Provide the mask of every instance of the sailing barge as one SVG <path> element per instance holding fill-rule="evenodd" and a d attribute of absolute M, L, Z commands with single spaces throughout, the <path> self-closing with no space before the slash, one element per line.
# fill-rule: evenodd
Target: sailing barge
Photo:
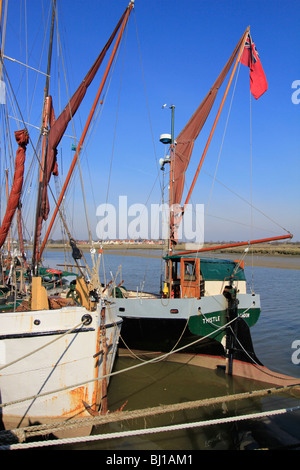
<path fill-rule="evenodd" d="M 293 238 L 291 234 L 260 240 L 255 240 L 223 246 L 180 252 L 176 251 L 178 229 L 196 182 L 222 110 L 231 83 L 239 62 L 250 68 L 250 91 L 257 100 L 267 89 L 267 83 L 249 28 L 247 28 L 222 71 L 209 92 L 178 136 L 174 139 L 174 105 L 170 106 L 172 114 L 170 134 L 162 134 L 160 140 L 164 144 L 169 146 L 170 155 L 160 161 L 162 171 L 166 165 L 170 165 L 169 188 L 169 233 L 167 250 L 164 256 L 164 280 L 160 294 L 154 295 L 149 293 L 128 291 L 120 286 L 115 289 L 118 314 L 124 319 L 120 344 L 120 354 L 137 356 L 145 358 L 159 357 L 171 361 L 212 368 L 222 368 L 230 374 L 272 383 L 283 384 L 286 378 L 277 374 L 273 375 L 264 367 L 256 356 L 251 339 L 250 329 L 258 320 L 261 312 L 260 295 L 253 292 L 247 292 L 246 281 L 243 262 L 217 258 L 207 257 L 206 251 L 229 248 L 235 246 L 249 246 L 256 243 Z M 186 171 L 188 167 L 195 142 L 206 121 L 221 86 L 230 69 L 232 69 L 222 100 L 206 144 L 194 178 L 184 204 L 182 200 Z"/>
<path fill-rule="evenodd" d="M 19 271 L 30 273 L 25 283 L 19 283 L 22 277 L 12 276 L 2 278 L 5 289 L 9 289 L 14 301 L 0 313 L 0 426 L 9 429 L 34 423 L 44 423 L 97 413 L 107 413 L 107 389 L 116 353 L 122 321 L 116 314 L 115 304 L 99 280 L 100 251 L 97 255 L 91 245 L 92 268 L 80 264 L 82 255 L 68 229 L 60 205 L 79 157 L 79 153 L 97 105 L 131 11 L 134 4 L 130 2 L 101 53 L 61 114 L 55 120 L 49 88 L 49 83 L 53 30 L 56 5 L 54 0 L 53 5 L 47 76 L 43 106 L 43 138 L 42 157 L 39 163 L 40 176 L 38 192 L 34 244 L 31 264 L 21 255 L 22 267 L 18 266 Z M 57 173 L 57 147 L 86 93 L 88 87 L 94 78 L 107 52 L 114 40 L 116 40 L 106 69 L 67 177 L 50 226 L 43 243 L 40 245 L 41 227 L 49 213 L 47 190 L 51 175 Z M 58 211 L 64 224 L 78 273 L 74 286 L 69 295 L 49 296 L 40 277 L 41 257 L 52 226 Z M 16 174 L 8 201 L 7 210 L 0 229 L 1 248 L 7 238 L 16 210 L 20 211 L 26 147 L 29 141 L 29 131 L 25 129 L 15 134 L 19 146 L 16 157 Z M 12 261 L 11 268 L 16 270 L 15 253 L 7 253 L 7 259 Z M 23 245 L 20 253 L 25 254 Z M 22 239 L 19 232 L 21 246 Z"/>

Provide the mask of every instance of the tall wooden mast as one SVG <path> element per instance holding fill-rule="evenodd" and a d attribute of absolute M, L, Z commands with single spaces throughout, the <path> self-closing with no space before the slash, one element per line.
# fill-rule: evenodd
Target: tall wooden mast
<path fill-rule="evenodd" d="M 125 15 L 117 38 L 112 52 L 106 69 L 100 85 L 95 99 L 79 142 L 72 162 L 64 184 L 59 198 L 56 204 L 52 218 L 50 222 L 43 242 L 39 251 L 37 259 L 40 260 L 42 254 L 46 244 L 64 196 L 68 186 L 76 164 L 78 159 L 79 154 L 93 117 L 102 92 L 109 72 L 111 67 L 119 45 L 126 25 L 130 14 L 132 9 L 134 5 L 134 0 L 132 0 L 129 4 Z"/>
<path fill-rule="evenodd" d="M 55 16 L 56 0 L 53 0 L 52 14 L 50 36 L 48 55 L 47 70 L 47 74 L 44 93 L 43 112 L 42 132 L 43 134 L 42 151 L 40 166 L 40 172 L 38 190 L 38 194 L 36 212 L 36 218 L 34 240 L 33 246 L 32 261 L 32 269 L 34 274 L 37 274 L 38 269 L 37 262 L 38 248 L 40 236 L 40 227 L 39 220 L 41 209 L 41 205 L 43 189 L 44 184 L 46 184 L 45 179 L 46 158 L 47 142 L 47 126 L 49 118 L 50 108 L 49 110 L 50 102 L 48 95 L 49 93 L 50 76 L 51 66 L 52 50 L 53 46 L 54 24 Z"/>

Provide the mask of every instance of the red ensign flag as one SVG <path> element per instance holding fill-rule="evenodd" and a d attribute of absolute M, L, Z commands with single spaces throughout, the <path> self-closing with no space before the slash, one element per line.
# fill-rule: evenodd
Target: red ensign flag
<path fill-rule="evenodd" d="M 253 42 L 250 33 L 249 33 L 246 40 L 243 52 L 239 61 L 250 68 L 250 88 L 251 92 L 255 99 L 257 99 L 267 90 L 268 86 L 267 82 L 255 44 Z"/>

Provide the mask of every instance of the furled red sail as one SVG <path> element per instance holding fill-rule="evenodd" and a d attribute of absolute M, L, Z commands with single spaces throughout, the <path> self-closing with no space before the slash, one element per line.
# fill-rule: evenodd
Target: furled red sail
<path fill-rule="evenodd" d="M 242 44 L 244 35 L 243 35 L 221 73 L 207 95 L 179 135 L 176 139 L 174 167 L 173 199 L 172 204 L 180 204 L 184 188 L 185 177 L 185 173 L 189 164 L 195 141 L 204 125 L 213 105 L 219 89 L 223 82 Z"/>
<path fill-rule="evenodd" d="M 84 79 L 72 97 L 70 101 L 50 129 L 48 139 L 48 148 L 47 153 L 43 194 L 41 208 L 41 215 L 44 220 L 47 220 L 49 212 L 49 203 L 47 193 L 47 186 L 50 180 L 52 172 L 56 176 L 58 173 L 56 157 L 57 153 L 57 147 L 62 138 L 65 131 L 70 121 L 78 109 L 83 99 L 88 88 L 95 76 L 104 58 L 106 53 L 114 39 L 126 13 L 126 9 L 108 41 Z"/>
<path fill-rule="evenodd" d="M 0 248 L 2 247 L 6 239 L 8 233 L 16 210 L 18 206 L 22 190 L 24 171 L 24 167 L 26 152 L 26 147 L 28 143 L 29 139 L 28 133 L 26 129 L 15 132 L 15 137 L 17 142 L 19 146 L 16 153 L 15 166 L 15 170 L 12 187 L 10 193 L 8 200 L 5 216 L 4 216 L 0 230 Z"/>

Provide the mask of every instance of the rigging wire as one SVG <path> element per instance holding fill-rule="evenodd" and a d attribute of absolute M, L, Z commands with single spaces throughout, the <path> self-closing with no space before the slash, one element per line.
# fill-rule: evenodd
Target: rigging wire
<path fill-rule="evenodd" d="M 83 181 L 81 166 L 80 159 L 78 155 L 76 170 L 80 173 L 79 174 L 81 187 L 84 206 L 84 210 L 88 229 L 89 239 L 90 243 L 92 243 L 92 238 L 90 225 L 86 201 L 85 191 Z M 70 101 L 70 97 L 68 89 L 67 80 L 66 67 L 62 50 L 62 44 L 59 32 L 58 24 L 57 9 L 55 13 L 55 17 L 57 28 L 57 53 L 59 56 L 59 51 L 61 51 L 61 59 L 67 94 L 68 100 L 68 104 Z M 77 142 L 74 119 L 72 115 L 71 119 L 71 123 L 73 131 L 73 137 L 76 147 Z M 72 183 L 74 184 L 75 178 L 74 172 L 72 176 L 72 182 L 71 181 L 68 189 L 66 192 L 67 194 L 71 188 Z M 59 88 L 59 105 L 60 103 L 60 86 Z M 74 204 L 74 197 L 73 202 Z M 80 112 L 79 115 L 80 117 Z"/>
<path fill-rule="evenodd" d="M 253 239 L 253 228 L 264 230 L 266 230 L 259 227 L 254 227 L 253 214 L 254 210 L 259 213 L 271 222 L 287 233 L 291 233 L 287 229 L 266 214 L 261 210 L 254 206 L 253 201 L 253 157 L 252 134 L 252 121 L 251 98 L 251 91 L 250 94 L 250 188 L 250 202 L 245 198 L 241 196 L 236 192 L 231 189 L 219 180 L 216 177 L 218 167 L 223 145 L 228 123 L 230 113 L 237 83 L 240 68 L 240 64 L 239 64 L 229 109 L 224 131 L 218 158 L 214 175 L 212 175 L 206 171 L 202 167 L 201 171 L 207 175 L 212 179 L 212 184 L 210 194 L 207 205 L 209 207 L 211 200 L 213 189 L 215 182 L 216 182 L 244 202 L 250 206 L 250 223 L 243 223 L 239 220 L 237 221 L 225 218 L 212 215 L 213 214 L 206 213 L 206 216 L 217 218 L 231 223 L 235 223 L 240 225 L 244 225 L 249 227 L 251 231 L 250 239 Z M 253 258 L 253 246 L 251 252 Z M 184 186 L 187 188 L 186 181 Z"/>
<path fill-rule="evenodd" d="M 215 178 L 215 181 L 227 190 L 244 202 L 250 206 L 251 206 L 251 200 L 250 203 L 247 199 L 240 195 L 235 191 L 230 188 L 219 180 Z M 273 223 L 283 230 L 287 233 L 291 233 L 290 232 L 276 221 L 252 204 L 252 208 Z M 210 177 L 212 177 L 212 175 L 208 172 L 203 169 L 201 170 Z"/>
<path fill-rule="evenodd" d="M 70 240 L 71 236 L 66 221 L 63 217 L 63 215 L 60 208 L 58 206 L 58 211 L 65 228 L 66 232 Z M 33 144 L 32 140 L 29 134 L 29 142 L 32 147 L 34 152 L 34 156 L 35 156 L 39 166 L 40 169 L 41 167 L 41 162 L 38 156 L 35 148 Z M 51 187 L 52 186 L 48 185 L 48 188 L 51 195 L 56 205 L 57 205 L 57 202 Z M 18 102 L 15 95 L 14 94 L 14 98 L 21 117 L 23 120 L 22 112 L 18 104 Z M 5 73 L 9 82 L 9 80 L 6 69 Z M 5 67 L 3 61 L 2 62 L 3 68 L 5 69 Z M 27 130 L 24 120 L 23 121 L 24 125 Z M 80 266 L 77 267 L 80 268 Z"/>
<path fill-rule="evenodd" d="M 2 31 L 1 50 L 0 55 L 1 53 L 1 57 L 3 57 L 5 46 L 6 32 L 7 18 L 8 0 L 6 0 L 5 4 L 5 8 L 3 18 L 3 29 L 1 24 L 1 27 Z M 0 62 L 0 80 L 2 80 L 2 62 Z M 2 1 L 1 3 L 1 16 L 2 14 Z M 1 22 L 1 17 L 0 20 Z"/>
<path fill-rule="evenodd" d="M 235 93 L 238 78 L 239 74 L 240 68 L 241 63 L 239 61 L 239 65 L 237 69 L 237 72 L 234 85 L 231 99 L 228 112 L 224 130 L 221 144 L 217 162 L 213 179 L 210 194 L 207 205 L 207 207 L 209 207 L 212 194 L 219 163 L 222 151 L 226 133 L 230 115 L 233 101 Z"/>
<path fill-rule="evenodd" d="M 95 123 L 99 118 L 102 111 L 103 98 L 97 108 L 96 112 L 93 118 L 93 125 L 89 129 L 87 134 L 85 146 L 82 149 L 80 156 L 82 163 L 86 157 L 87 150 L 87 146 L 90 145 L 88 140 L 93 133 L 95 133 Z M 77 171 L 81 176 L 80 176 L 83 195 L 84 200 L 85 200 L 81 169 L 81 164 L 79 161 L 79 157 L 78 155 L 77 165 L 74 171 L 69 185 L 66 192 L 66 196 L 71 191 L 74 184 L 77 178 Z M 75 134 L 74 122 L 73 118 L 71 119 L 73 130 L 73 138 L 75 142 L 75 146 L 77 144 L 76 133 Z M 65 82 L 67 82 L 66 77 L 66 69 L 63 61 L 63 67 Z M 104 90 L 104 96 L 106 97 L 109 87 L 109 83 L 105 92 Z M 60 38 L 58 41 L 60 46 L 61 53 L 62 55 L 62 46 Z M 85 204 L 85 211 L 86 217 L 88 217 L 86 201 Z M 89 237 L 91 241 L 91 231 L 89 228 L 90 237 Z M 115 58 L 114 63 L 115 67 L 116 60 Z M 91 225 L 87 222 L 88 227 Z M 78 109 L 78 113 L 80 117 L 80 113 Z M 58 32 L 58 26 L 57 29 Z"/>
<path fill-rule="evenodd" d="M 124 40 L 124 49 L 122 65 L 121 69 L 121 73 L 119 89 L 117 105 L 117 109 L 116 116 L 114 131 L 113 141 L 111 154 L 109 171 L 107 187 L 106 202 L 105 202 L 107 205 L 108 201 L 109 193 L 111 176 L 114 153 L 116 134 L 118 119 L 120 100 L 121 89 L 123 77 L 124 66 L 125 54 L 125 50 L 127 41 L 128 29 L 128 22 L 126 25 L 126 31 L 124 34 L 125 39 Z M 120 48 L 118 48 L 118 52 L 117 55 L 119 54 Z"/>
<path fill-rule="evenodd" d="M 36 74 L 35 80 L 29 83 L 28 76 L 28 68 L 32 68 L 28 64 L 30 58 L 33 54 L 34 45 L 38 41 L 41 28 L 44 23 L 44 30 L 43 37 L 41 43 L 40 56 L 38 65 L 38 69 L 39 73 L 45 73 L 40 71 L 45 48 L 47 40 L 47 26 L 50 20 L 51 4 L 49 4 L 48 17 L 45 23 L 44 12 L 43 13 L 39 28 L 37 28 L 37 32 L 35 37 L 32 43 L 32 47 L 30 52 L 28 54 L 27 39 L 27 8 L 25 4 L 24 22 L 25 26 L 25 41 L 26 47 L 25 56 L 25 64 L 19 63 L 26 68 L 20 68 L 20 78 L 19 85 L 15 93 L 16 97 L 21 91 L 21 88 L 25 73 L 26 75 L 26 90 L 27 98 L 26 102 L 27 110 L 27 121 L 29 122 L 32 113 L 34 102 L 34 98 L 36 93 L 38 80 L 38 74 Z M 31 105 L 29 98 L 29 84 L 32 85 L 31 100 Z M 20 33 L 20 56 L 21 54 L 21 46 L 22 42 L 21 37 L 21 30 Z M 23 16 L 20 11 L 21 17 L 20 24 L 20 28 L 21 28 Z M 37 119 L 40 119 L 40 115 L 39 113 Z M 25 114 L 23 111 L 23 115 Z"/>
<path fill-rule="evenodd" d="M 25 50 L 26 64 L 28 64 L 28 46 L 27 27 L 27 0 L 24 0 L 24 13 L 25 33 Z M 27 121 L 29 121 L 29 87 L 28 70 L 26 66 L 25 70 L 26 78 L 26 90 L 27 98 L 26 102 L 27 108 Z"/>
<path fill-rule="evenodd" d="M 141 50 L 138 32 L 137 23 L 135 13 L 133 10 L 134 14 L 135 24 L 136 28 L 136 32 L 138 47 L 140 60 L 141 70 L 143 81 L 145 96 L 148 114 L 149 123 L 152 140 L 153 145 L 154 155 L 157 171 L 157 177 L 159 180 L 161 191 L 163 190 L 162 185 L 160 178 L 160 170 L 158 164 L 158 160 L 155 145 L 155 140 L 154 138 L 152 124 L 150 112 L 149 102 L 147 94 L 145 76 L 143 67 Z"/>
<path fill-rule="evenodd" d="M 137 24 L 135 13 L 133 9 L 136 30 L 136 34 L 139 54 L 141 70 L 147 109 L 150 129 L 153 146 L 156 165 L 157 170 L 157 174 L 154 182 L 147 197 L 145 205 L 147 204 L 154 189 L 156 185 L 158 179 L 160 186 L 162 192 L 162 185 L 160 179 L 160 174 L 158 166 L 158 161 L 156 152 L 150 113 L 149 103 L 147 95 L 146 85 L 143 67 L 141 49 L 139 39 Z M 114 135 L 113 147 L 110 165 L 108 187 L 107 191 L 106 204 L 108 203 L 108 198 L 109 190 L 111 175 L 112 164 L 113 154 L 114 148 L 115 134 Z M 119 108 L 120 94 L 124 63 L 126 42 L 125 40 L 124 50 L 124 54 L 122 67 L 122 71 L 120 83 L 118 103 L 118 110 Z M 143 291 L 146 279 L 147 269 L 146 269 L 144 274 L 144 278 L 141 284 L 141 291 Z M 140 213 L 140 221 L 144 213 Z M 116 132 L 117 119 L 116 117 L 115 132 Z M 126 33 L 126 41 L 127 39 L 127 31 Z M 127 27 L 128 30 L 128 24 Z"/>
<path fill-rule="evenodd" d="M 249 124 L 250 128 L 249 127 L 250 139 L 250 199 L 251 203 L 250 210 L 251 235 L 251 239 L 253 239 L 253 184 L 253 157 L 252 136 L 252 111 L 251 102 L 252 104 L 251 97 L 251 90 L 249 90 L 249 102 L 250 120 Z M 254 249 L 252 245 L 251 250 L 251 262 L 252 266 L 251 273 L 251 288 L 253 292 L 254 286 Z"/>
<path fill-rule="evenodd" d="M 20 129 L 19 123 L 22 122 L 25 127 L 32 124 L 27 124 L 22 120 L 18 119 L 17 116 L 21 114 L 16 111 L 21 108 L 17 103 L 16 97 L 20 90 L 21 85 L 25 72 L 21 72 L 21 77 L 18 88 L 15 93 L 12 89 L 12 85 L 11 81 L 7 79 L 6 94 L 10 103 L 10 106 L 14 116 L 9 115 L 8 117 L 15 120 L 17 124 L 17 128 Z M 32 175 L 31 170 L 35 167 L 34 163 L 37 159 L 33 156 L 25 176 L 23 185 L 21 198 L 22 200 L 27 199 L 26 195 L 31 193 L 30 188 L 27 193 L 27 186 L 32 184 Z M 28 69 L 26 69 L 26 86 L 27 104 L 26 113 L 29 121 L 36 91 L 37 79 L 33 88 L 31 100 L 31 105 L 29 105 L 29 88 Z M 26 46 L 28 45 L 27 34 L 28 30 L 27 21 L 27 6 L 25 2 L 25 15 L 21 15 L 20 28 L 22 24 L 22 18 L 24 18 L 25 42 Z M 26 57 L 24 66 L 28 67 L 28 60 L 32 53 L 33 52 L 28 53 L 28 47 L 26 47 L 26 51 L 25 53 Z M 12 166 L 13 154 L 12 145 L 10 145 L 10 156 L 11 164 Z M 31 204 L 26 204 L 28 213 L 30 212 Z M 42 51 L 40 57 L 40 65 L 41 63 L 44 46 L 43 44 Z M 4 66 L 1 61 L 1 71 Z M 9 129 L 9 122 L 7 118 L 7 126 Z M 4 70 L 6 77 L 8 73 Z M 36 128 L 40 131 L 40 127 Z M 13 170 L 11 170 L 11 174 L 13 174 Z M 45 45 L 45 33 L 44 40 Z"/>

